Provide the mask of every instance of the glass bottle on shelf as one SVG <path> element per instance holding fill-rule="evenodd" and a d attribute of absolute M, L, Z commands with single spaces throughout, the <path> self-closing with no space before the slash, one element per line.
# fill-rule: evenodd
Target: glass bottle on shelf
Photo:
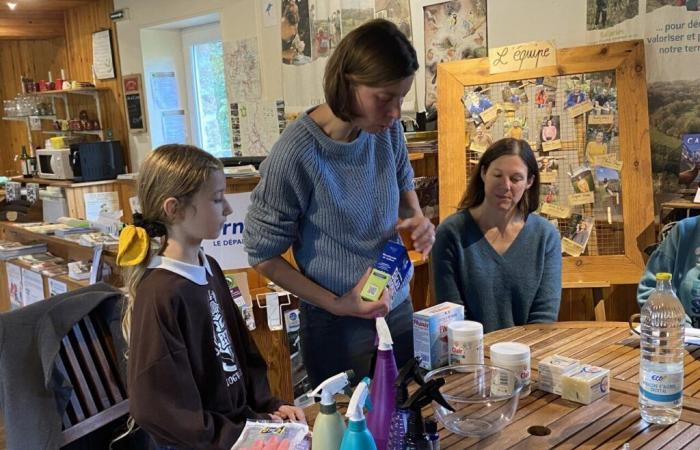
<path fill-rule="evenodd" d="M 20 157 L 22 176 L 25 178 L 30 178 L 32 174 L 31 172 L 30 159 L 26 146 L 23 145 L 21 150 Z"/>

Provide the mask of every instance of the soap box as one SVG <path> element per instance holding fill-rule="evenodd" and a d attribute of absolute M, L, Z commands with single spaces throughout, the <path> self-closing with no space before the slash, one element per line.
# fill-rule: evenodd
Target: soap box
<path fill-rule="evenodd" d="M 398 291 L 408 274 L 411 268 L 411 262 L 406 249 L 403 245 L 389 240 L 384 247 L 382 253 L 374 265 L 370 275 L 362 290 L 361 294 L 362 298 L 368 301 L 378 301 L 381 296 L 384 289 L 388 287 L 394 292 Z"/>
<path fill-rule="evenodd" d="M 589 404 L 605 395 L 609 392 L 609 370 L 591 365 L 582 365 L 577 372 L 567 375 L 563 375 L 561 380 L 562 392 L 562 398 L 584 404 Z"/>
<path fill-rule="evenodd" d="M 444 302 L 414 313 L 413 318 L 414 355 L 420 360 L 420 367 L 430 370 L 446 365 L 448 361 L 448 326 L 450 322 L 464 320 L 464 306 L 448 302 Z"/>
<path fill-rule="evenodd" d="M 575 359 L 557 355 L 552 355 L 545 358 L 538 363 L 538 389 L 559 395 L 561 395 L 561 377 L 565 374 L 570 374 L 578 370 L 581 366 L 580 361 Z"/>

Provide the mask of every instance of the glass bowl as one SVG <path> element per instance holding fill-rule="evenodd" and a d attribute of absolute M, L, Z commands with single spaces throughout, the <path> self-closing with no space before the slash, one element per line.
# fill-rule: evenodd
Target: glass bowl
<path fill-rule="evenodd" d="M 425 379 L 444 378 L 445 384 L 440 390 L 444 398 L 456 411 L 452 412 L 434 401 L 432 405 L 439 421 L 449 430 L 462 436 L 483 437 L 498 432 L 511 421 L 517 409 L 522 383 L 512 371 L 494 366 L 479 364 L 449 366 L 434 370 L 426 375 Z"/>

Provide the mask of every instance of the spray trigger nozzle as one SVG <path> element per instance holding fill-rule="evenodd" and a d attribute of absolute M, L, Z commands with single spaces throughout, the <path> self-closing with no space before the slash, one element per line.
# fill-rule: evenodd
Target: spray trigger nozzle
<path fill-rule="evenodd" d="M 391 335 L 390 330 L 386 321 L 384 317 L 379 317 L 375 319 L 376 328 L 379 341 L 378 350 L 391 350 L 393 345 L 393 340 Z"/>
<path fill-rule="evenodd" d="M 366 407 L 371 410 L 372 406 L 368 396 L 369 392 L 370 378 L 364 377 L 357 386 L 354 391 L 349 404 L 346 415 L 351 421 L 360 421 L 364 419 L 364 413 L 363 408 Z"/>
<path fill-rule="evenodd" d="M 337 374 L 331 377 L 322 382 L 316 389 L 312 391 L 310 395 L 317 398 L 320 394 L 322 405 L 333 405 L 334 403 L 333 396 L 341 392 L 344 392 L 349 385 L 349 381 L 354 375 L 354 371 L 351 370 Z"/>

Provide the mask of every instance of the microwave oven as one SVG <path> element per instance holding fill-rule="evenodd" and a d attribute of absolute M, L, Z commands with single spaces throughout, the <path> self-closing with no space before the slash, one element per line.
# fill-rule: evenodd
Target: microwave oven
<path fill-rule="evenodd" d="M 72 180 L 74 176 L 73 170 L 71 164 L 71 153 L 69 148 L 61 148 L 59 149 L 37 149 L 35 152 L 39 177 L 49 179 Z"/>

